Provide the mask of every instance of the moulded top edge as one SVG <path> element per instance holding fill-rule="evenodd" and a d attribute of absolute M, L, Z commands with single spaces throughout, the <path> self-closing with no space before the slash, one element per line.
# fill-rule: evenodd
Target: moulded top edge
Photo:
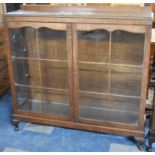
<path fill-rule="evenodd" d="M 4 14 L 4 16 L 30 16 L 28 17 L 37 16 L 55 17 L 70 18 L 100 18 L 105 19 L 109 18 L 118 19 L 134 19 L 143 20 L 147 19 L 152 20 L 153 18 L 153 16 L 151 12 L 149 13 L 143 13 L 124 12 L 126 13 L 118 12 L 107 12 L 101 11 L 103 12 L 83 11 L 75 11 L 71 10 L 65 11 L 62 10 L 58 11 L 32 11 L 19 10 L 10 12 Z"/>

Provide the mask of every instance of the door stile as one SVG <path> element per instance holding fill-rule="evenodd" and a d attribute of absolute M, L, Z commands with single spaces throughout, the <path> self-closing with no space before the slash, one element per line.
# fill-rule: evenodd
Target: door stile
<path fill-rule="evenodd" d="M 69 89 L 70 103 L 69 108 L 70 106 L 69 110 L 70 108 L 70 113 L 69 117 L 70 121 L 74 121 L 74 100 L 73 95 L 74 91 L 73 87 L 74 89 L 73 84 L 73 54 L 72 39 L 72 28 L 71 24 L 67 24 L 66 26 L 67 36 L 67 48 L 68 66 L 69 70 L 68 68 L 69 80 Z"/>
<path fill-rule="evenodd" d="M 78 65 L 78 48 L 77 43 L 78 45 L 77 37 L 78 39 L 77 34 L 77 28 L 75 24 L 72 24 L 72 28 L 73 44 L 73 87 L 74 93 L 73 97 L 74 103 L 74 121 L 77 122 L 79 117 L 79 93 L 78 94 L 79 86 L 79 80 Z"/>
<path fill-rule="evenodd" d="M 109 44 L 109 73 L 108 86 L 108 94 L 110 94 L 111 84 L 111 51 L 112 37 L 112 32 L 110 31 Z"/>
<path fill-rule="evenodd" d="M 141 101 L 140 106 L 139 117 L 139 121 L 138 123 L 139 127 L 143 129 L 144 127 L 145 115 L 145 111 L 147 90 L 148 89 L 147 87 L 149 78 L 148 80 L 148 76 L 149 68 L 150 52 L 150 44 L 149 40 L 151 40 L 151 30 L 150 32 L 151 27 L 149 25 L 146 29 L 145 38 L 144 54 L 143 67 L 143 73 L 141 93 Z"/>

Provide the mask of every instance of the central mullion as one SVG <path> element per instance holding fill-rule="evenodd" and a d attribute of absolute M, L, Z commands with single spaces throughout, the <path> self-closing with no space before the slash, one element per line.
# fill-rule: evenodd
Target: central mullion
<path fill-rule="evenodd" d="M 78 34 L 77 28 L 75 24 L 72 24 L 72 34 L 73 48 L 72 46 L 73 52 L 73 61 L 72 59 L 73 67 L 73 74 L 72 72 L 73 76 L 73 101 L 74 113 L 73 111 L 74 115 L 74 121 L 77 122 L 78 122 L 79 116 L 79 105 L 80 107 L 79 102 L 79 78 L 78 63 L 78 37 L 77 32 Z"/>
<path fill-rule="evenodd" d="M 112 37 L 112 32 L 110 32 L 109 41 L 109 73 L 108 77 L 109 75 L 108 82 L 108 92 L 110 95 L 111 83 L 111 51 Z"/>
<path fill-rule="evenodd" d="M 74 100 L 73 93 L 74 95 L 73 88 L 73 48 L 72 43 L 73 45 L 72 40 L 73 40 L 72 37 L 72 26 L 71 24 L 67 24 L 66 27 L 66 32 L 67 30 L 66 36 L 67 34 L 66 38 L 67 36 L 67 52 L 68 70 L 69 80 L 70 78 L 69 83 L 69 89 L 70 103 L 69 102 L 70 112 L 69 110 L 70 115 L 69 118 L 70 116 L 70 121 L 74 121 Z"/>

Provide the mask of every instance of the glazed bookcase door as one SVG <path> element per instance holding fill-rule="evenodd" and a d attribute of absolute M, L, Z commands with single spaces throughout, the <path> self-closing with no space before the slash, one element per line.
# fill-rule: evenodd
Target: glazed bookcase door
<path fill-rule="evenodd" d="M 131 29 L 124 27 L 121 31 L 119 26 L 115 26 L 115 29 L 109 26 L 99 25 L 78 24 L 74 26 L 74 44 L 77 46 L 74 50 L 76 59 L 75 62 L 76 65 L 75 70 L 77 73 L 77 78 L 74 80 L 77 81 L 77 104 L 78 111 L 76 115 L 77 121 L 86 123 L 107 124 L 105 123 L 118 124 L 122 124 L 127 125 L 133 127 L 137 127 L 139 123 L 141 100 L 141 95 L 143 71 L 144 44 L 145 40 L 145 36 L 144 31 L 140 32 L 135 30 L 133 33 Z"/>
<path fill-rule="evenodd" d="M 11 56 L 13 68 L 14 82 L 15 80 L 14 86 L 16 93 L 17 110 L 21 112 L 30 112 L 38 114 L 43 114 L 48 115 L 52 117 L 64 119 L 68 119 L 71 114 L 71 88 L 70 81 L 73 79 L 69 79 L 71 70 L 70 66 L 71 60 L 71 54 L 69 46 L 70 43 L 69 34 L 71 30 L 67 28 L 71 25 L 63 24 L 49 24 L 47 25 L 43 23 L 36 25 L 32 23 L 32 25 L 27 25 L 23 23 L 19 27 L 15 24 L 11 24 L 9 29 L 9 33 L 11 48 Z"/>

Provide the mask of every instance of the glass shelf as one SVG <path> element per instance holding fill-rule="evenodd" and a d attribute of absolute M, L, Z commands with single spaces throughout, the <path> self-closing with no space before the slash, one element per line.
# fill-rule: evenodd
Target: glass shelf
<path fill-rule="evenodd" d="M 42 61 L 40 60 L 46 61 L 50 61 L 54 63 L 54 62 L 67 63 L 69 62 L 67 60 L 63 60 L 51 59 L 46 59 L 38 58 L 24 57 L 18 57 L 12 56 L 12 59 L 15 59 L 24 60 L 22 59 L 27 60 L 33 60 Z"/>
<path fill-rule="evenodd" d="M 82 61 L 78 61 L 79 64 L 85 64 L 98 65 L 109 65 L 109 66 L 113 65 L 118 66 L 131 67 L 143 67 L 143 65 L 135 65 L 123 64 L 117 63 L 119 64 L 113 63 L 106 62 L 108 63 L 100 62 L 96 62 Z"/>
<path fill-rule="evenodd" d="M 13 84 L 18 87 L 24 87 L 32 89 L 30 88 L 34 89 L 32 88 L 37 89 L 42 89 L 53 90 L 62 92 L 66 92 L 69 90 L 67 89 L 63 89 L 53 88 L 40 86 L 38 86 L 26 85 L 15 83 Z"/>

